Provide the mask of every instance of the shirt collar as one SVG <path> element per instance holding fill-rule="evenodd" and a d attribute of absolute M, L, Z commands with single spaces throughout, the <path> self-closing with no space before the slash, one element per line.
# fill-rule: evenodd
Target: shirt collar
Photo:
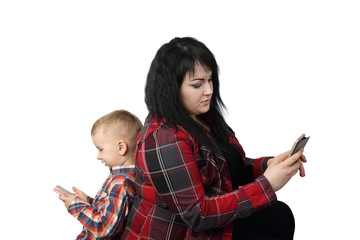
<path fill-rule="evenodd" d="M 129 173 L 133 172 L 133 171 L 135 167 L 135 165 L 127 165 L 125 166 L 115 166 L 111 168 L 110 167 L 110 172 L 113 176 L 114 175 L 121 173 Z"/>

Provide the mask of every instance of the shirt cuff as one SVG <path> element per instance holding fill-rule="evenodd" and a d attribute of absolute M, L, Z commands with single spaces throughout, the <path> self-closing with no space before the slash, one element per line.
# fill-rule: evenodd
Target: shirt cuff
<path fill-rule="evenodd" d="M 77 196 L 70 204 L 68 210 L 68 212 L 76 218 L 78 218 L 78 217 L 80 213 L 83 209 L 84 207 L 90 205 L 79 198 Z"/>
<path fill-rule="evenodd" d="M 260 175 L 253 183 L 246 185 L 245 190 L 248 196 L 255 212 L 262 209 L 276 202 L 277 201 L 277 197 L 275 193 L 270 184 L 270 183 L 264 175 Z"/>
<path fill-rule="evenodd" d="M 267 168 L 267 163 L 269 159 L 274 158 L 272 157 L 263 157 L 255 160 L 253 168 L 253 172 L 255 177 L 261 176 L 265 171 Z"/>
<path fill-rule="evenodd" d="M 93 204 L 94 200 L 94 198 L 88 196 L 88 202 L 89 204 Z"/>

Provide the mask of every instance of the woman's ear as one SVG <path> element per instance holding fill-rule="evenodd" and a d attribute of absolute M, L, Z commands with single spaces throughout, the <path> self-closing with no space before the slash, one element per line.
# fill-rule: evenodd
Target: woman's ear
<path fill-rule="evenodd" d="M 127 153 L 128 148 L 127 143 L 123 140 L 119 140 L 118 143 L 118 150 L 120 155 L 123 156 Z"/>

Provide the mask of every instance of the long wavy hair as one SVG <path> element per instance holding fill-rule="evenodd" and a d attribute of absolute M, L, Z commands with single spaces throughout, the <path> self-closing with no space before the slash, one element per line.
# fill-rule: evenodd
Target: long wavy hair
<path fill-rule="evenodd" d="M 217 63 L 213 54 L 202 42 L 190 37 L 183 38 L 175 38 L 161 46 L 152 62 L 147 76 L 147 80 L 145 90 L 145 100 L 149 113 L 157 117 L 165 118 L 168 123 L 181 126 L 194 135 L 201 144 L 212 145 L 201 126 L 191 118 L 182 104 L 180 97 L 180 88 L 186 73 L 194 73 L 197 62 L 205 69 L 212 71 L 213 93 L 209 111 L 200 117 L 210 125 L 211 133 L 222 140 L 226 141 L 229 128 L 224 120 L 222 112 L 226 108 L 220 96 L 219 87 L 219 71 Z M 206 120 L 211 119 L 211 121 Z"/>

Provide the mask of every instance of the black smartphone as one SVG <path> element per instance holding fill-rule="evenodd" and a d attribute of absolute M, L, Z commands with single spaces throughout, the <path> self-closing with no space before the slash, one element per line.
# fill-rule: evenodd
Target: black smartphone
<path fill-rule="evenodd" d="M 289 156 L 289 157 L 296 153 L 296 152 L 302 148 L 304 148 L 308 141 L 310 137 L 306 137 L 305 134 L 302 134 L 294 143 L 290 151 Z"/>

